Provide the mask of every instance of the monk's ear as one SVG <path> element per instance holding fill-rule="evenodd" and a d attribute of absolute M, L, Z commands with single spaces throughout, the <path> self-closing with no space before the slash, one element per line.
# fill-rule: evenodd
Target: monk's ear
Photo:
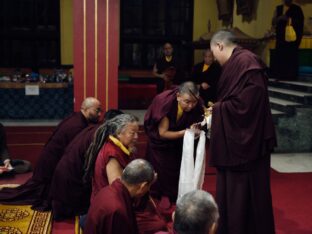
<path fill-rule="evenodd" d="M 220 51 L 223 51 L 224 47 L 223 43 L 217 43 L 217 45 Z"/>
<path fill-rule="evenodd" d="M 209 234 L 215 234 L 217 230 L 217 224 L 218 223 L 214 222 L 211 227 L 209 231 Z"/>
<path fill-rule="evenodd" d="M 176 95 L 177 99 L 177 101 L 180 101 L 180 95 L 179 91 Z"/>
<path fill-rule="evenodd" d="M 145 192 L 146 190 L 146 193 L 149 189 L 149 183 L 145 181 L 146 182 L 142 182 L 139 186 L 140 186 L 139 189 L 140 191 L 144 191 Z"/>
<path fill-rule="evenodd" d="M 175 216 L 175 212 L 174 210 L 171 216 L 173 222 L 174 222 Z"/>

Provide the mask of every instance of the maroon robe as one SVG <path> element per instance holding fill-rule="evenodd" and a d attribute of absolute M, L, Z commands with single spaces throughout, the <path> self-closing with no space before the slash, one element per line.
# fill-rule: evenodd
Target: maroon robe
<path fill-rule="evenodd" d="M 216 96 L 216 85 L 221 73 L 221 69 L 220 65 L 216 62 L 215 62 L 210 65 L 209 66 L 207 70 L 203 71 L 203 68 L 205 64 L 206 63 L 202 62 L 195 65 L 194 66 L 192 72 L 192 76 L 191 74 L 192 79 L 191 81 L 199 85 L 200 85 L 204 82 L 208 84 L 209 88 L 205 90 L 200 86 L 199 93 L 200 91 L 200 96 L 204 101 L 204 103 L 207 107 L 208 101 L 215 102 Z"/>
<path fill-rule="evenodd" d="M 270 152 L 276 144 L 275 132 L 270 109 L 267 87 L 267 78 L 264 65 L 254 54 L 247 50 L 237 47 L 234 50 L 230 58 L 223 66 L 223 70 L 217 88 L 217 101 L 213 108 L 210 145 L 210 165 L 217 167 L 217 202 L 219 207 L 220 215 L 218 233 L 227 234 L 243 234 L 264 233 L 269 234 L 274 233 L 274 225 L 271 196 L 270 187 Z"/>
<path fill-rule="evenodd" d="M 139 234 L 137 224 L 135 218 L 135 214 L 132 205 L 133 202 L 129 192 L 119 179 L 116 179 L 111 185 L 101 189 L 95 197 L 91 205 L 87 216 L 86 225 L 84 229 L 84 234 Z"/>
<path fill-rule="evenodd" d="M 113 158 L 117 160 L 122 168 L 125 168 L 130 161 L 132 160 L 132 156 L 126 154 L 117 146 L 109 139 L 102 148 L 99 153 L 96 161 L 94 175 L 92 181 L 92 190 L 91 203 L 101 189 L 109 185 L 108 178 L 106 172 L 106 166 L 111 158 Z M 160 230 L 166 230 L 166 224 L 162 218 L 161 218 L 156 209 L 153 205 L 149 199 L 139 207 L 135 207 L 137 221 L 139 226 L 140 233 L 153 233 Z"/>
<path fill-rule="evenodd" d="M 77 134 L 86 127 L 88 126 L 88 121 L 81 112 L 77 113 L 74 113 L 61 122 L 54 131 L 42 151 L 32 177 L 24 184 L 16 188 L 5 188 L 0 191 L 0 203 L 7 204 L 31 204 L 33 209 L 42 210 L 50 209 L 48 198 L 50 187 L 50 185 L 55 168 L 62 156 L 66 147 Z"/>
<path fill-rule="evenodd" d="M 112 158 L 116 159 L 122 168 L 125 168 L 126 166 L 132 159 L 131 155 L 129 155 L 125 154 L 118 146 L 116 146 L 109 138 L 100 151 L 97 157 L 95 165 L 94 174 L 92 180 L 92 189 L 91 202 L 100 189 L 109 185 L 108 179 L 106 171 L 106 167 L 110 159 Z"/>
<path fill-rule="evenodd" d="M 92 125 L 81 131 L 71 142 L 66 149 L 65 152 L 57 166 L 54 173 L 51 185 L 50 194 L 50 198 L 52 201 L 52 207 L 54 219 L 60 220 L 87 213 L 90 204 L 91 188 L 91 183 L 89 186 L 84 184 L 83 181 L 85 157 L 85 153 L 92 142 L 95 132 L 100 125 Z"/>
<path fill-rule="evenodd" d="M 169 120 L 169 131 L 179 131 L 190 127 L 193 123 L 202 121 L 203 117 L 202 118 L 203 112 L 202 103 L 199 102 L 190 112 L 184 112 L 181 118 L 176 122 L 178 104 L 176 96 L 179 89 L 177 89 L 165 91 L 155 97 L 151 105 L 148 109 L 145 115 L 144 122 L 145 131 L 149 138 L 146 156 L 153 166 L 158 175 L 158 179 L 153 185 L 151 189 L 152 194 L 159 198 L 163 195 L 168 196 L 171 201 L 175 202 L 177 197 L 179 176 L 182 154 L 183 138 L 174 140 L 162 139 L 159 135 L 158 127 L 161 120 L 166 116 Z"/>

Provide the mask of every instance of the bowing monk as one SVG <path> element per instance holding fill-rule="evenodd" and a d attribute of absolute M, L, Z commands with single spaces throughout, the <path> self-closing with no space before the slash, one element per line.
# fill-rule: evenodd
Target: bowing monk
<path fill-rule="evenodd" d="M 200 122 L 203 118 L 203 110 L 202 103 L 199 99 L 199 91 L 196 85 L 192 82 L 185 82 L 175 89 L 166 91 L 156 96 L 145 114 L 144 123 L 145 131 L 149 138 L 147 149 L 147 158 L 152 164 L 158 174 L 158 179 L 152 187 L 151 190 L 151 194 L 157 198 L 160 199 L 163 195 L 169 198 L 170 202 L 173 203 L 177 200 L 179 175 L 182 155 L 183 138 L 186 128 L 190 128 L 195 123 Z"/>
<path fill-rule="evenodd" d="M 101 189 L 94 198 L 89 210 L 87 217 L 86 226 L 84 230 L 84 234 L 121 234 L 125 233 L 130 234 L 139 234 L 139 230 L 137 224 L 133 207 L 134 199 L 142 197 L 148 192 L 151 185 L 156 180 L 156 174 L 154 171 L 152 166 L 146 161 L 142 159 L 136 159 L 129 163 L 122 172 L 121 179 L 114 180 L 112 184 Z"/>
<path fill-rule="evenodd" d="M 276 144 L 275 132 L 270 109 L 267 87 L 268 78 L 265 72 L 266 68 L 261 60 L 253 53 L 240 47 L 235 43 L 236 39 L 232 33 L 222 29 L 212 37 L 210 45 L 215 57 L 222 67 L 222 73 L 217 86 L 217 101 L 212 108 L 212 116 L 210 146 L 210 164 L 217 168 L 216 200 L 219 207 L 220 215 L 218 234 L 251 234 L 262 233 L 271 234 L 275 233 L 270 185 L 270 153 Z"/>
<path fill-rule="evenodd" d="M 85 154 L 93 139 L 96 131 L 100 126 L 100 124 L 95 124 L 88 127 L 81 131 L 71 142 L 67 147 L 62 157 L 55 170 L 51 184 L 50 197 L 52 204 L 53 218 L 58 221 L 73 217 L 77 215 L 81 215 L 86 214 L 90 204 L 91 188 L 91 184 L 85 184 L 82 182 L 84 171 Z M 106 112 L 104 116 L 104 122 L 122 113 L 120 110 L 111 109 Z"/>
<path fill-rule="evenodd" d="M 27 204 L 32 205 L 32 208 L 38 210 L 48 210 L 51 208 L 48 201 L 48 197 L 52 178 L 55 169 L 64 152 L 65 148 L 78 133 L 88 126 L 89 123 L 97 123 L 101 114 L 101 105 L 100 101 L 92 97 L 88 97 L 83 102 L 81 106 L 81 111 L 72 114 L 61 122 L 56 128 L 43 149 L 39 157 L 39 160 L 36 166 L 32 177 L 24 184 L 16 188 L 5 188 L 0 191 L 0 203 L 7 204 Z"/>
<path fill-rule="evenodd" d="M 138 137 L 139 126 L 137 117 L 127 114 L 121 114 L 112 119 L 105 122 L 97 131 L 95 137 L 86 154 L 85 168 L 86 168 L 84 179 L 87 184 L 92 178 L 92 186 L 91 205 L 94 198 L 101 189 L 111 184 L 115 179 L 120 178 L 123 170 L 133 158 L 133 153 Z M 137 219 L 140 233 L 153 233 L 157 231 L 166 229 L 166 224 L 158 214 L 149 196 L 145 196 L 138 204 L 135 209 Z"/>

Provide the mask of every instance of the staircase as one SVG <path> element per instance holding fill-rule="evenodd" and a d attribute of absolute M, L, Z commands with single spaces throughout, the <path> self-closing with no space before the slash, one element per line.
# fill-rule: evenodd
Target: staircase
<path fill-rule="evenodd" d="M 300 77 L 298 81 L 278 81 L 274 79 L 269 79 L 269 89 L 268 87 L 271 109 L 275 125 L 278 142 L 278 146 L 275 150 L 275 152 L 312 152 L 312 76 L 309 77 Z"/>

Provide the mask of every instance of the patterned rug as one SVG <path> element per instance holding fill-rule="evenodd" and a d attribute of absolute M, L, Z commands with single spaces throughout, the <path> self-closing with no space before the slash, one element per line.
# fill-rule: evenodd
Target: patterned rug
<path fill-rule="evenodd" d="M 51 212 L 41 212 L 35 211 L 30 208 L 32 206 L 10 205 L 0 205 L 0 234 L 28 234 L 32 233 L 41 234 L 47 234 L 51 233 L 51 229 L 52 219 Z"/>

